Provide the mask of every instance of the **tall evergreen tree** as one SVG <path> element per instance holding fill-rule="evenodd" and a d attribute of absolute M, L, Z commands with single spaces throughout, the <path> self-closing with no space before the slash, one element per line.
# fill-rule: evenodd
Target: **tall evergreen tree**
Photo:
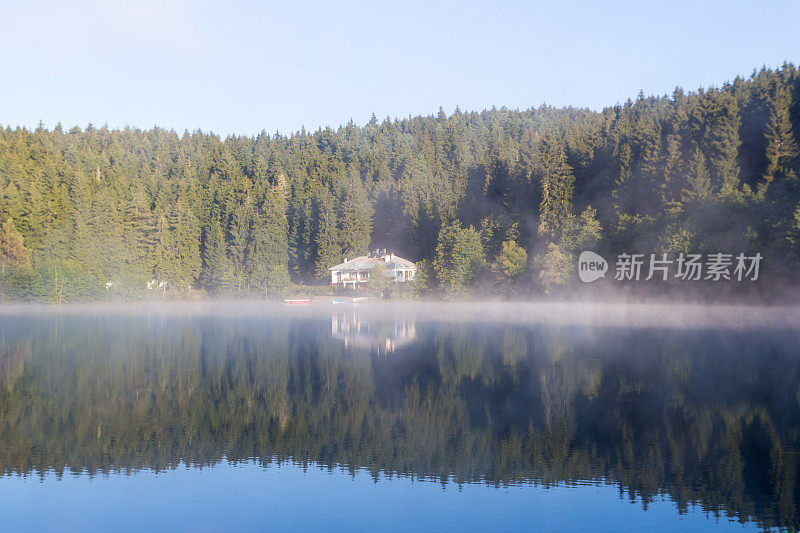
<path fill-rule="evenodd" d="M 741 119 L 735 96 L 729 92 L 716 91 L 712 93 L 713 97 L 708 103 L 707 115 L 704 136 L 704 141 L 710 155 L 708 159 L 711 182 L 714 187 L 723 190 L 736 190 L 740 184 L 740 167 L 738 159 L 741 142 L 740 137 Z"/>
<path fill-rule="evenodd" d="M 765 135 L 766 141 L 766 166 L 763 177 L 764 188 L 768 188 L 774 180 L 784 178 L 797 179 L 795 167 L 798 154 L 798 148 L 793 131 L 790 115 L 790 91 L 788 87 L 777 87 L 773 97 Z"/>
<path fill-rule="evenodd" d="M 706 164 L 706 160 L 703 154 L 697 145 L 695 145 L 692 154 L 692 156 L 688 164 L 687 187 L 682 190 L 681 200 L 686 204 L 697 204 L 707 201 L 712 195 L 713 191 L 711 183 L 710 173 Z"/>
<path fill-rule="evenodd" d="M 204 230 L 203 254 L 202 277 L 201 275 L 202 282 L 205 288 L 215 293 L 221 292 L 223 282 L 230 274 L 231 267 L 227 255 L 225 240 L 225 236 L 218 218 L 214 216 Z"/>
<path fill-rule="evenodd" d="M 573 213 L 573 204 L 574 176 L 571 168 L 567 163 L 563 147 L 553 138 L 543 140 L 542 151 L 542 159 L 543 169 L 541 179 L 541 201 L 539 209 L 539 234 L 546 239 L 558 238 L 561 234 L 568 219 Z"/>
<path fill-rule="evenodd" d="M 0 226 L 0 275 L 5 275 L 5 270 L 7 265 L 21 266 L 28 263 L 30 256 L 30 252 L 24 245 L 23 238 L 12 221 L 9 219 L 2 222 Z"/>
<path fill-rule="evenodd" d="M 252 250 L 249 255 L 251 264 L 251 282 L 258 288 L 274 295 L 283 293 L 290 282 L 288 268 L 288 242 L 286 208 L 286 203 L 278 187 L 268 186 L 259 203 L 252 232 Z"/>
<path fill-rule="evenodd" d="M 314 243 L 316 251 L 314 275 L 317 279 L 325 279 L 328 275 L 328 268 L 339 263 L 343 256 L 340 244 L 340 235 L 337 223 L 337 219 L 333 197 L 328 190 L 324 189 L 320 193 L 316 206 L 317 215 L 317 225 L 314 237 Z"/>

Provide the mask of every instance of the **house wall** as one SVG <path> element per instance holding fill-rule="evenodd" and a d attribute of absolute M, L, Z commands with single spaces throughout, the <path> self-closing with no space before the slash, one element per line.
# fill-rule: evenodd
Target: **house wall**
<path fill-rule="evenodd" d="M 339 284 L 364 283 L 368 282 L 371 276 L 371 271 L 352 272 L 348 271 L 331 271 L 331 284 Z M 396 269 L 394 270 L 388 270 L 387 273 L 395 282 L 405 282 L 413 279 L 415 269 Z"/>

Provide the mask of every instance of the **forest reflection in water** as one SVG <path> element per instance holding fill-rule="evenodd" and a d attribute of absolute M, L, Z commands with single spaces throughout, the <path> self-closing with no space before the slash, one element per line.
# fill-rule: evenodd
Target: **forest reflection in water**
<path fill-rule="evenodd" d="M 392 474 L 445 482 L 499 485 L 598 482 L 618 485 L 624 496 L 647 504 L 666 494 L 681 512 L 691 505 L 769 527 L 799 528 L 800 516 L 797 480 L 800 463 L 800 336 L 795 328 L 665 327 L 606 327 L 596 324 L 486 321 L 480 312 L 450 320 L 446 314 L 418 312 L 411 308 L 360 308 L 336 306 L 309 311 L 239 305 L 237 313 L 191 313 L 147 309 L 131 312 L 49 312 L 24 310 L 0 315 L 0 474 L 120 473 L 232 462 L 282 462 L 369 471 L 378 479 Z"/>

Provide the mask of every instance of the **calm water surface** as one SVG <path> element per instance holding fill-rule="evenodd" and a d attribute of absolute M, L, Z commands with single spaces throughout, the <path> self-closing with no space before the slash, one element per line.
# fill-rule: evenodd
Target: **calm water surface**
<path fill-rule="evenodd" d="M 720 323 L 687 328 L 659 320 L 628 326 L 612 320 L 572 320 L 521 306 L 502 320 L 490 320 L 481 309 L 331 306 L 301 310 L 249 304 L 186 307 L 29 308 L 0 311 L 0 530 L 172 529 L 394 529 L 701 530 L 799 529 L 800 337 L 797 328 L 765 319 L 760 324 Z"/>

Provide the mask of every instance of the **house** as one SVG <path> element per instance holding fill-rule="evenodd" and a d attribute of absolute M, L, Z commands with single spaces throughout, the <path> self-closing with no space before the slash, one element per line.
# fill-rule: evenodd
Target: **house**
<path fill-rule="evenodd" d="M 380 263 L 384 265 L 386 275 L 396 282 L 405 282 L 413 279 L 417 268 L 414 263 L 389 252 L 385 249 L 376 249 L 367 256 L 362 256 L 349 260 L 346 257 L 342 263 L 330 268 L 331 274 L 331 284 L 336 285 L 340 284 L 346 287 L 350 284 L 354 289 L 360 284 L 368 283 L 375 266 Z"/>

